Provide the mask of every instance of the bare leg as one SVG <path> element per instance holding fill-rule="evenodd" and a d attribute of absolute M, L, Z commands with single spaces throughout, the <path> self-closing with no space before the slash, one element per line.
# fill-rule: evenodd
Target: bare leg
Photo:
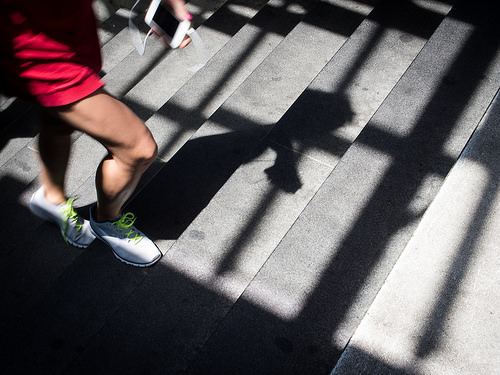
<path fill-rule="evenodd" d="M 67 166 L 70 153 L 71 143 L 71 134 L 73 131 L 67 124 L 58 118 L 44 111 L 42 113 L 42 122 L 39 137 L 39 151 L 42 164 L 42 181 L 45 188 L 45 197 L 50 203 L 58 205 L 64 203 L 66 199 L 64 192 L 64 185 Z"/>
<path fill-rule="evenodd" d="M 43 187 L 35 192 L 30 201 L 30 210 L 37 216 L 45 220 L 55 223 L 59 228 L 63 237 L 67 243 L 82 248 L 88 247 L 95 237 L 91 230 L 89 222 L 79 217 L 72 207 L 72 201 L 67 201 L 64 192 L 65 178 L 71 146 L 71 135 L 73 131 L 70 125 L 47 110 L 42 113 L 42 118 L 39 139 L 39 152 L 42 165 L 42 179 Z"/>
<path fill-rule="evenodd" d="M 122 206 L 134 191 L 142 175 L 155 159 L 157 155 L 157 146 L 149 130 L 141 120 L 125 105 L 102 90 L 100 90 L 88 97 L 68 106 L 57 108 L 55 111 L 60 118 L 76 129 L 83 131 L 97 140 L 110 152 L 97 169 L 96 182 L 98 203 L 96 213 L 96 221 L 103 221 L 115 218 L 121 214 Z"/>

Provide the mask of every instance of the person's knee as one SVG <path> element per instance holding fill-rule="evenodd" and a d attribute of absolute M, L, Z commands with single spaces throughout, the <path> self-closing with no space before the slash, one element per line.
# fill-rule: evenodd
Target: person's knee
<path fill-rule="evenodd" d="M 147 145 L 144 149 L 143 159 L 144 161 L 148 166 L 152 164 L 156 159 L 158 155 L 158 148 L 157 144 L 153 138 L 151 137 Z"/>
<path fill-rule="evenodd" d="M 134 149 L 132 153 L 132 157 L 134 166 L 138 168 L 146 168 L 150 166 L 155 160 L 158 154 L 158 147 L 155 141 L 152 136 L 147 136 L 149 137 L 145 137 L 135 144 Z"/>

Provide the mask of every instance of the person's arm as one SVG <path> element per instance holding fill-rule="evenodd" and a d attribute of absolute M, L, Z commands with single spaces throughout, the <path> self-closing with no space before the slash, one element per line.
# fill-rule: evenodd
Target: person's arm
<path fill-rule="evenodd" d="M 192 18 L 191 14 L 188 11 L 186 7 L 185 2 L 184 0 L 161 0 L 172 9 L 174 14 L 178 19 L 182 21 L 185 20 L 191 20 Z"/>

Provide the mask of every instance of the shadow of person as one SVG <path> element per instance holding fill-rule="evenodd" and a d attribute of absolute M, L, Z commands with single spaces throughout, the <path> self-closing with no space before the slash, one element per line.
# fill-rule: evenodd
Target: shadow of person
<path fill-rule="evenodd" d="M 132 199 L 126 207 L 141 218 L 141 225 L 146 228 L 148 236 L 154 239 L 177 239 L 205 207 L 236 170 L 242 165 L 249 163 L 261 155 L 270 147 L 276 152 L 276 158 L 271 168 L 267 165 L 265 171 L 268 179 L 276 189 L 271 189 L 267 195 L 277 194 L 278 189 L 292 194 L 303 186 L 297 167 L 301 157 L 310 150 L 318 147 L 324 150 L 325 144 L 331 146 L 336 144 L 329 132 L 343 125 L 352 118 L 352 112 L 347 96 L 335 93 L 331 94 L 314 91 L 306 91 L 297 102 L 269 133 L 270 126 L 262 126 L 251 123 L 248 119 L 242 130 L 200 137 L 194 137 L 183 146 L 161 169 L 150 183 Z M 248 224 L 243 230 L 242 237 L 253 231 L 252 225 Z M 263 204 L 273 204 L 273 197 L 269 196 L 265 199 Z M 227 121 L 231 122 L 243 120 L 228 116 Z M 336 152 L 338 147 L 332 147 L 332 152 Z M 231 124 L 220 124 L 229 128 Z M 261 211 L 263 207 L 257 207 L 257 212 Z"/>
<path fill-rule="evenodd" d="M 271 167 L 264 170 L 270 182 L 280 189 L 288 193 L 295 193 L 303 186 L 302 182 L 295 167 L 296 162 L 296 158 L 295 154 L 280 152 L 278 152 L 275 164 Z"/>
<path fill-rule="evenodd" d="M 258 230 L 262 221 L 271 219 L 263 217 L 269 212 L 282 212 L 292 200 L 283 197 L 282 192 L 294 194 L 305 185 L 309 192 L 305 194 L 310 197 L 318 187 L 317 183 L 309 180 L 301 181 L 301 170 L 307 164 L 303 162 L 310 152 L 317 153 L 315 149 L 319 148 L 324 153 L 336 153 L 340 150 L 346 150 L 347 146 L 344 141 L 336 138 L 332 132 L 343 126 L 353 119 L 354 114 L 347 96 L 339 93 L 327 93 L 311 90 L 307 90 L 273 128 L 268 136 L 244 163 L 249 163 L 263 155 L 270 147 L 276 154 L 274 164 L 264 170 L 271 185 L 258 201 L 252 203 L 253 207 L 247 207 L 249 212 L 245 225 L 240 229 L 223 259 L 217 268 L 216 275 L 222 275 L 233 271 L 241 254 L 246 250 L 246 245 Z M 319 160 L 310 157 L 307 168 L 313 168 Z M 304 175 L 316 181 L 315 173 L 302 171 Z M 271 220 L 277 224 L 284 218 L 278 215 Z M 324 171 L 324 165 L 319 168 Z M 274 210 L 277 205 L 280 209 Z"/>
<path fill-rule="evenodd" d="M 151 182 L 130 201 L 126 208 L 134 212 L 141 220 L 141 225 L 152 239 L 177 239 L 205 207 L 241 164 L 254 147 L 256 140 L 246 132 L 238 131 L 234 131 L 226 133 L 192 138 L 160 169 Z"/>
<path fill-rule="evenodd" d="M 297 169 L 300 157 L 307 156 L 312 149 L 320 149 L 324 152 L 340 156 L 348 149 L 346 143 L 335 137 L 332 132 L 350 122 L 354 116 L 349 100 L 344 93 L 328 93 L 311 90 L 306 90 L 298 100 L 276 125 L 268 136 L 271 141 L 270 146 L 277 154 L 274 165 L 265 170 L 269 181 L 281 190 L 290 193 L 296 193 L 303 185 Z"/>

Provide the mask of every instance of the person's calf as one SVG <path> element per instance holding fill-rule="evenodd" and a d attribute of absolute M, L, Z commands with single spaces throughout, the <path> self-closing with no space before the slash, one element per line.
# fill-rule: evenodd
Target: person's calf
<path fill-rule="evenodd" d="M 45 197 L 50 203 L 58 205 L 64 203 L 66 200 L 64 189 L 66 171 L 71 148 L 71 135 L 73 131 L 70 125 L 61 119 L 49 112 L 49 110 L 42 109 L 41 114 L 40 132 L 38 141 L 38 148 L 42 172 L 42 182 L 45 187 Z"/>

